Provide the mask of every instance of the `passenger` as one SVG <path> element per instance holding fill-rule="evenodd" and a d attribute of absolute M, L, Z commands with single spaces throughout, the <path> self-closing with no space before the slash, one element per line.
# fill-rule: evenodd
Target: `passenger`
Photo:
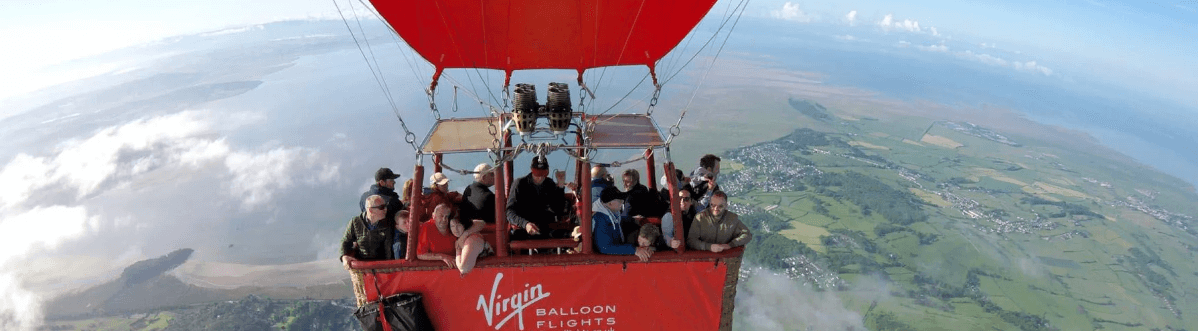
<path fill-rule="evenodd" d="M 364 206 L 366 211 L 350 220 L 342 240 L 342 245 L 340 250 L 341 258 L 344 267 L 349 270 L 351 261 L 360 260 L 367 261 L 391 259 L 393 253 L 389 245 L 393 243 L 393 220 L 386 218 L 387 206 L 384 197 L 377 195 L 371 195 L 366 198 Z"/>
<path fill-rule="evenodd" d="M 419 260 L 441 260 L 450 268 L 457 268 L 462 276 L 470 272 L 479 257 L 485 254 L 493 253 L 493 251 L 480 235 L 466 233 L 460 223 L 453 219 L 451 214 L 453 207 L 449 204 L 441 204 L 434 208 L 432 221 L 424 223 L 421 228 L 417 251 Z"/>
<path fill-rule="evenodd" d="M 532 239 L 542 239 L 556 237 L 565 237 L 566 233 L 551 233 L 549 225 L 556 222 L 560 216 L 565 214 L 565 204 L 563 191 L 553 180 L 548 178 L 548 162 L 544 156 L 535 156 L 532 162 L 529 174 L 520 178 L 512 185 L 507 202 L 507 220 L 517 228 L 511 238 L 515 240 Z"/>
<path fill-rule="evenodd" d="M 738 218 L 737 214 L 727 210 L 727 195 L 721 191 L 714 191 L 708 210 L 699 213 L 687 235 L 686 239 L 689 249 L 709 251 L 718 253 L 734 247 L 744 246 L 753 238 L 749 230 Z"/>
<path fill-rule="evenodd" d="M 642 261 L 648 261 L 654 251 L 652 247 L 643 247 L 625 242 L 625 231 L 619 215 L 624 205 L 625 194 L 612 186 L 600 193 L 600 200 L 593 203 L 592 228 L 592 237 L 597 251 L 602 254 L 617 255 L 635 255 Z"/>
<path fill-rule="evenodd" d="M 661 228 L 657 224 L 649 223 L 640 227 L 637 233 L 637 237 L 635 238 L 638 247 L 648 247 L 654 250 L 664 250 L 669 249 L 665 241 L 663 241 Z"/>
<path fill-rule="evenodd" d="M 636 222 L 638 226 L 644 223 L 646 217 L 660 217 L 661 213 L 657 195 L 649 190 L 646 186 L 640 183 L 640 175 L 638 171 L 634 169 L 626 169 L 622 176 L 623 184 L 627 198 L 624 212 L 627 217 Z"/>
<path fill-rule="evenodd" d="M 400 196 L 395 190 L 395 179 L 401 176 L 394 173 L 388 168 L 381 168 L 376 171 L 375 178 L 376 183 L 371 186 L 368 190 L 361 195 L 359 206 L 361 212 L 365 212 L 365 203 L 368 196 L 375 195 L 379 195 L 385 199 L 388 207 L 387 214 L 387 219 L 392 219 L 397 212 L 404 209 L 404 203 L 400 200 Z"/>
<path fill-rule="evenodd" d="M 477 220 L 489 224 L 495 224 L 495 195 L 489 187 L 493 186 L 495 182 L 495 174 L 489 164 L 485 163 L 481 163 L 474 168 L 474 177 L 475 181 L 468 186 L 462 193 L 463 200 L 460 207 L 461 217 L 464 220 Z"/>
<path fill-rule="evenodd" d="M 453 209 L 451 212 L 455 215 L 459 214 L 458 207 L 461 203 L 462 199 L 461 193 L 449 191 L 448 186 L 450 181 L 448 177 L 439 171 L 430 175 L 429 182 L 429 189 L 421 199 L 421 204 L 424 209 L 424 214 L 422 217 L 424 221 L 428 221 L 431 217 L 433 210 L 442 204 L 448 203 Z"/>
<path fill-rule="evenodd" d="M 663 174 L 659 181 L 659 185 L 661 188 L 658 193 L 660 202 L 663 209 L 663 214 L 670 213 L 670 194 L 668 178 Z M 684 172 L 679 169 L 675 169 L 675 174 L 678 186 L 679 184 L 680 186 L 678 190 L 694 191 L 689 182 L 689 178 L 685 177 Z"/>
<path fill-rule="evenodd" d="M 402 192 L 401 201 L 406 205 L 411 205 L 411 201 L 413 180 L 409 179 L 404 182 L 402 188 Z"/>
<path fill-rule="evenodd" d="M 591 170 L 591 175 L 592 179 L 591 184 L 591 197 L 593 202 L 598 200 L 602 191 L 608 187 L 614 187 L 615 185 L 613 177 L 608 173 L 605 167 L 601 166 L 594 166 Z"/>
<path fill-rule="evenodd" d="M 681 212 L 681 217 L 683 224 L 683 234 L 689 234 L 696 213 L 691 193 L 687 190 L 678 190 L 678 202 Z M 672 213 L 668 211 L 662 216 L 662 228 L 661 230 L 664 240 L 671 249 L 676 249 L 683 244 L 682 240 L 675 238 L 675 232 L 676 226 L 674 223 L 674 218 Z"/>
<path fill-rule="evenodd" d="M 720 171 L 720 164 L 721 158 L 712 154 L 706 154 L 700 160 L 699 167 L 692 171 L 691 176 L 690 184 L 692 188 L 692 197 L 697 201 L 696 210 L 701 212 L 705 210 L 710 202 L 711 194 L 719 189 L 716 180 Z"/>
<path fill-rule="evenodd" d="M 406 256 L 406 249 L 408 236 L 409 216 L 409 210 L 401 210 L 395 214 L 395 228 L 392 246 L 392 259 L 404 259 Z"/>

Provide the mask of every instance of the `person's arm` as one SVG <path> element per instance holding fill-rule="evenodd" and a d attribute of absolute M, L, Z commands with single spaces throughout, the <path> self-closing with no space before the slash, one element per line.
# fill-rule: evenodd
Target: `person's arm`
<path fill-rule="evenodd" d="M 594 242 L 599 253 L 610 255 L 632 255 L 636 253 L 636 246 L 631 244 L 619 244 L 617 239 L 623 237 L 623 234 L 617 232 L 606 219 L 606 217 L 600 216 L 592 219 L 593 222 L 596 222 L 594 234 Z"/>
<path fill-rule="evenodd" d="M 563 188 L 559 188 L 551 191 L 548 197 L 550 210 L 553 212 L 555 221 L 565 213 L 565 192 Z M 556 182 L 550 182 L 549 185 L 553 185 L 553 187 L 557 187 Z M 552 181 L 548 177 L 545 181 Z"/>
<path fill-rule="evenodd" d="M 469 237 L 470 235 L 480 233 L 485 226 L 485 221 L 478 219 L 474 219 L 470 227 L 464 230 L 460 237 L 463 238 Z"/>
<path fill-rule="evenodd" d="M 732 247 L 738 247 L 743 246 L 750 242 L 752 238 L 752 234 L 749 229 L 746 225 L 739 221 L 738 217 L 736 217 L 733 228 L 734 234 L 733 238 L 728 245 Z M 733 214 L 729 216 L 737 216 Z"/>
<path fill-rule="evenodd" d="M 417 258 L 421 260 L 442 261 L 446 263 L 450 268 L 454 268 L 454 257 L 443 253 L 434 253 L 429 251 L 430 247 L 429 229 L 421 229 L 417 250 Z"/>
<path fill-rule="evenodd" d="M 346 270 L 350 270 L 350 262 L 356 260 L 354 247 L 356 242 L 357 237 L 353 227 L 354 224 L 353 219 L 351 219 L 343 236 L 340 252 L 341 253 L 340 260 Z"/>
<path fill-rule="evenodd" d="M 355 255 L 354 244 L 356 242 L 357 238 L 356 232 L 354 230 L 354 223 L 352 218 L 347 226 L 347 227 L 343 236 L 340 252 L 342 256 L 351 256 L 351 257 Z"/>
<path fill-rule="evenodd" d="M 517 227 L 518 228 L 525 228 L 530 222 L 516 213 L 517 198 L 519 194 L 519 181 L 512 187 L 506 203 L 506 214 L 508 223 Z"/>
<path fill-rule="evenodd" d="M 661 227 L 662 235 L 664 239 L 667 243 L 673 239 L 674 239 L 674 233 L 675 231 L 673 221 L 673 217 L 672 213 L 665 213 L 661 218 Z"/>

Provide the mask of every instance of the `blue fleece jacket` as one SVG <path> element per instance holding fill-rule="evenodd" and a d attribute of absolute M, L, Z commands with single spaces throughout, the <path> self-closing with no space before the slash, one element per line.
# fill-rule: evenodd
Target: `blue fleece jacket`
<path fill-rule="evenodd" d="M 624 243 L 624 237 L 619 224 L 619 218 L 610 213 L 607 208 L 597 201 L 593 204 L 597 206 L 593 214 L 592 221 L 592 228 L 594 243 L 599 253 L 611 255 L 632 255 L 636 253 L 636 245 Z"/>

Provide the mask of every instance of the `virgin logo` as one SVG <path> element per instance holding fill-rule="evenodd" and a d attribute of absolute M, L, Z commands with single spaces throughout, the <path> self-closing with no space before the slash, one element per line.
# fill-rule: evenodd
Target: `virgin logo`
<path fill-rule="evenodd" d="M 542 283 L 532 286 L 525 284 L 523 291 L 518 291 L 507 296 L 497 295 L 497 290 L 504 273 L 498 273 L 495 278 L 489 298 L 479 294 L 476 310 L 481 310 L 484 314 L 488 326 L 493 326 L 495 330 L 498 330 L 514 317 L 517 317 L 519 330 L 524 330 L 523 315 L 525 309 L 534 303 L 548 297 L 550 293 L 543 291 Z M 498 323 L 494 323 L 494 318 L 505 315 Z"/>

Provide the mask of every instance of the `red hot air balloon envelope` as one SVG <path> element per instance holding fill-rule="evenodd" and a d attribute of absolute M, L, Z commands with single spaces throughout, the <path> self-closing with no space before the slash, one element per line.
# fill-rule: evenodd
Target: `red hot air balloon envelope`
<path fill-rule="evenodd" d="M 436 68 L 433 83 L 444 68 L 476 68 L 504 70 L 509 78 L 512 71 L 530 69 L 576 69 L 580 73 L 589 68 L 628 65 L 645 65 L 654 71 L 654 64 L 676 46 L 715 4 L 714 0 L 526 0 L 408 0 L 392 1 L 374 0 L 373 4 L 382 16 L 412 48 Z"/>

